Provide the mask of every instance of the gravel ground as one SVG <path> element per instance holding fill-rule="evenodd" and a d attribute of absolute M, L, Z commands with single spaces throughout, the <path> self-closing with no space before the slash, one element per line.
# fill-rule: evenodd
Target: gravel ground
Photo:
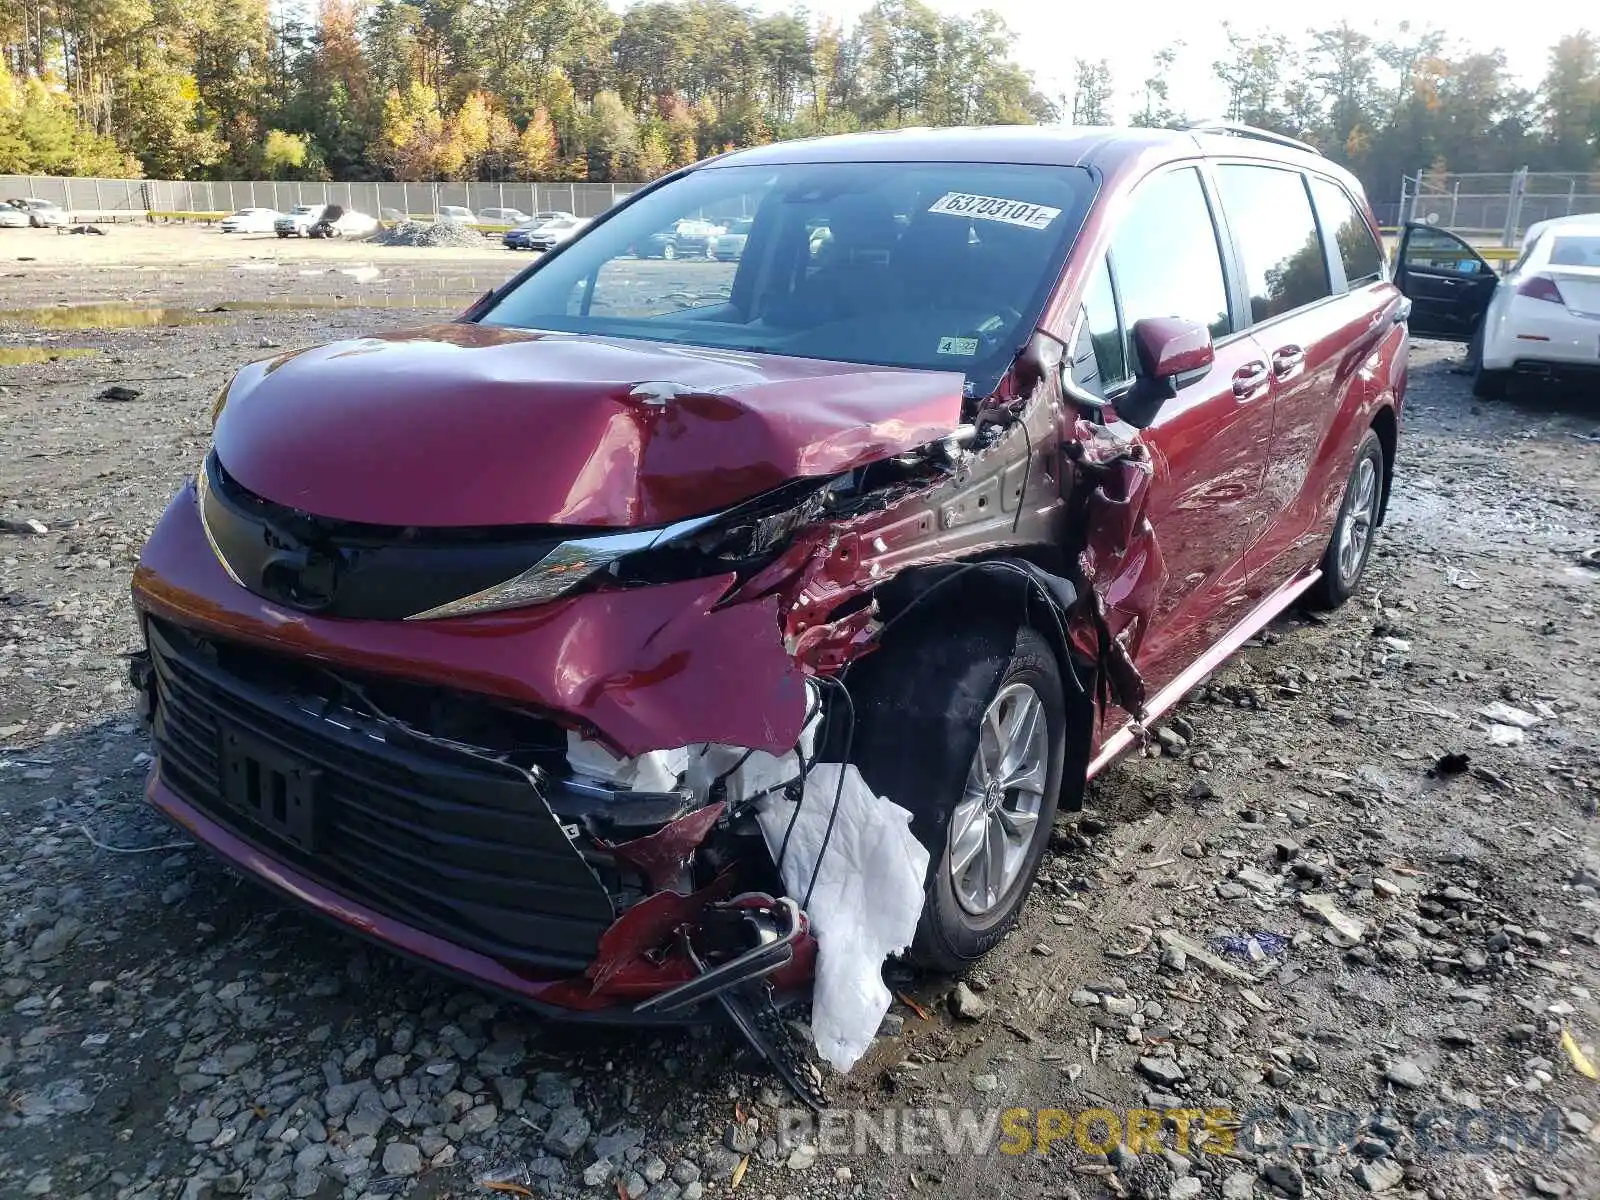
<path fill-rule="evenodd" d="M 704 1195 L 1153 1197 L 1600 1196 L 1600 1087 L 1578 1070 L 1596 1055 L 1600 765 L 1600 401 L 1473 403 L 1446 347 L 1418 346 L 1395 500 L 1362 596 L 1331 618 L 1286 617 L 1249 646 L 1169 722 L 1150 751 L 1107 772 L 1083 815 L 1062 821 L 1022 927 L 963 984 L 909 976 L 870 1056 L 833 1088 L 839 1107 L 816 1132 L 788 1129 L 789 1099 L 723 1030 L 653 1033 L 554 1027 L 329 929 L 230 875 L 146 812 L 139 796 L 149 757 L 131 715 L 124 654 L 135 646 L 126 585 L 140 545 L 171 493 L 201 459 L 215 387 L 262 351 L 444 314 L 519 265 L 439 252 L 367 276 L 195 265 L 123 273 L 43 260 L 0 278 L 0 310 L 91 296 L 173 308 L 178 325 L 134 325 L 121 308 L 51 326 L 0 314 L 0 348 L 32 348 L 48 361 L 0 368 L 0 798 L 0 1196 L 344 1198 L 372 1195 L 573 1195 L 682 1200 Z M 1051 1154 L 957 1153 L 912 1125 L 969 1109 L 980 1123 L 1010 1108 L 1001 1147 L 1019 1151 L 1047 1108 L 1070 1113 Z M 1135 1106 L 1167 1113 L 1159 1146 L 1141 1145 L 1121 1120 Z M 855 1142 L 863 1116 L 894 1137 L 891 1152 Z M 1120 1137 L 1070 1114 L 1110 1109 Z M 139 393 L 126 401 L 96 398 L 114 385 Z"/>

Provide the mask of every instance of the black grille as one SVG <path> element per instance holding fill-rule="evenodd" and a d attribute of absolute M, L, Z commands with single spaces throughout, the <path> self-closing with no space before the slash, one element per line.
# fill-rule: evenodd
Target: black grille
<path fill-rule="evenodd" d="M 606 887 L 521 771 L 397 736 L 348 708 L 228 671 L 218 646 L 151 618 L 145 628 L 155 674 L 154 729 L 163 781 L 182 798 L 248 841 L 337 891 L 398 920 L 508 963 L 566 970 L 586 966 L 616 912 Z"/>

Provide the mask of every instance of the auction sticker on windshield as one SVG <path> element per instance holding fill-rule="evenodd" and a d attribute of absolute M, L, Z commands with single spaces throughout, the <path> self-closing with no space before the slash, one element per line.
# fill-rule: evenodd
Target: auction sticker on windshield
<path fill-rule="evenodd" d="M 1034 229 L 1045 229 L 1061 212 L 1060 208 L 996 197 L 956 192 L 948 192 L 937 200 L 927 211 L 936 214 L 962 215 L 976 219 L 1001 222 Z"/>

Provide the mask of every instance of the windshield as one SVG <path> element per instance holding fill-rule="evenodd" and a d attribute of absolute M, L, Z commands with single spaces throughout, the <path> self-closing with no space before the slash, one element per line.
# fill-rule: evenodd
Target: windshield
<path fill-rule="evenodd" d="M 855 163 L 706 167 L 656 189 L 590 228 L 499 300 L 481 320 L 490 324 L 616 336 L 831 360 L 963 372 L 972 391 L 991 391 L 1036 320 L 1094 192 L 1093 178 L 1080 168 L 980 163 Z M 707 235 L 737 228 L 749 238 L 736 261 L 720 261 L 701 250 L 664 257 L 660 234 Z"/>

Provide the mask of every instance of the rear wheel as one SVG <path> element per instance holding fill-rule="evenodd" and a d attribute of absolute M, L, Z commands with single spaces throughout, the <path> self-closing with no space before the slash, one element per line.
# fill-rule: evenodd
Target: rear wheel
<path fill-rule="evenodd" d="M 1480 399 L 1491 400 L 1504 400 L 1507 390 L 1508 372 L 1501 370 L 1486 370 L 1480 362 L 1476 368 L 1472 382 L 1472 394 Z"/>
<path fill-rule="evenodd" d="M 1359 583 L 1369 556 L 1382 502 L 1384 459 L 1382 444 L 1375 429 L 1369 429 L 1358 448 L 1329 544 L 1321 562 L 1321 577 L 1306 594 L 1306 601 L 1314 609 L 1336 609 L 1351 597 Z"/>
<path fill-rule="evenodd" d="M 908 638 L 869 657 L 849 681 L 860 713 L 854 758 L 874 791 L 913 812 L 913 831 L 930 853 L 925 905 L 911 953 L 920 966 L 958 972 L 991 950 L 1015 923 L 1047 846 L 1059 799 L 1066 743 L 1066 706 L 1060 673 L 1051 646 L 1037 631 L 1026 627 L 1013 634 L 996 629 L 970 629 L 931 640 Z"/>

